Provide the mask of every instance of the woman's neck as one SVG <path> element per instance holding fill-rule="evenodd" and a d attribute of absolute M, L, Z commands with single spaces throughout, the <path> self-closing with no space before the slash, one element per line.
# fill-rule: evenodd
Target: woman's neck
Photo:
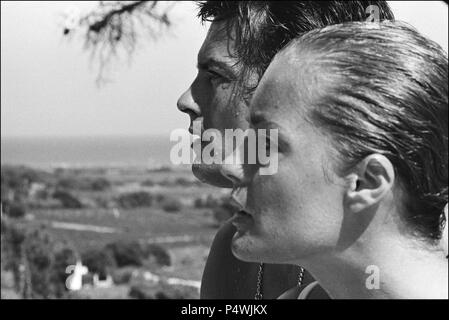
<path fill-rule="evenodd" d="M 332 298 L 339 299 L 391 298 L 402 299 L 425 298 L 448 299 L 448 262 L 443 253 L 438 251 L 433 252 L 425 248 L 420 248 L 417 243 L 407 247 L 404 243 L 410 244 L 410 239 L 401 242 L 398 238 L 390 237 L 377 237 L 376 243 L 370 242 L 369 245 L 358 242 L 342 252 L 333 253 L 320 258 L 312 258 L 303 265 L 313 275 Z"/>

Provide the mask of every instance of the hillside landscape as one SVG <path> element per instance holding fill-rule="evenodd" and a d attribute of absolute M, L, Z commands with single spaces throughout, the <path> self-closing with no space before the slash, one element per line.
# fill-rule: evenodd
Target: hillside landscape
<path fill-rule="evenodd" d="M 99 168 L 56 168 L 49 170 L 33 169 L 29 167 L 2 165 L 1 176 L 2 226 L 1 230 L 2 244 L 1 266 L 2 270 L 2 298 L 145 298 L 149 299 L 166 298 L 198 298 L 201 277 L 212 239 L 219 226 L 231 216 L 233 209 L 228 200 L 228 191 L 210 187 L 195 180 L 190 171 L 166 167 L 147 169 L 135 167 Z M 87 267 L 88 272 L 82 276 L 82 286 L 76 290 L 68 290 L 66 282 L 70 274 L 67 268 L 78 262 Z"/>

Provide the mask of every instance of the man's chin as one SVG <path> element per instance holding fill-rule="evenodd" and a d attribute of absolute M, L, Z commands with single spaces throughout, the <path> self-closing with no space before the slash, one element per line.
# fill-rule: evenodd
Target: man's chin
<path fill-rule="evenodd" d="M 228 179 L 223 176 L 220 172 L 220 165 L 214 164 L 209 165 L 203 164 L 192 164 L 192 171 L 194 175 L 198 179 L 203 182 L 217 187 L 226 188 L 232 188 L 233 186 L 232 182 Z"/>

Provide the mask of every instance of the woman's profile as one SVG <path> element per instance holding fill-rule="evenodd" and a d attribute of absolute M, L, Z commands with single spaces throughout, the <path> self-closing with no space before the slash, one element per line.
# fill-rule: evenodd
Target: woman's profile
<path fill-rule="evenodd" d="M 405 24 L 391 22 L 377 23 L 349 23 L 314 30 L 295 40 L 277 55 L 264 75 L 251 103 L 252 127 L 256 129 L 279 129 L 277 149 L 279 171 L 273 175 L 260 175 L 257 170 L 246 170 L 247 199 L 245 208 L 233 221 L 238 230 L 232 241 L 232 251 L 240 260 L 295 264 L 306 267 L 331 298 L 448 298 L 447 228 L 443 233 L 447 218 L 448 178 L 448 56 L 438 45 Z M 313 285 L 307 294 L 297 292 L 303 299 L 313 294 Z"/>

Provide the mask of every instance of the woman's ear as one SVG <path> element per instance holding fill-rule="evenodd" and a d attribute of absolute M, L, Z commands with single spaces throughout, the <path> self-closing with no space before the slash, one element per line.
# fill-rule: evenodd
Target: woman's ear
<path fill-rule="evenodd" d="M 346 194 L 346 201 L 347 207 L 351 212 L 355 213 L 363 211 L 367 208 L 379 203 L 393 187 L 395 178 L 394 167 L 388 158 L 380 154 L 372 154 L 362 160 L 347 177 L 349 182 Z"/>

